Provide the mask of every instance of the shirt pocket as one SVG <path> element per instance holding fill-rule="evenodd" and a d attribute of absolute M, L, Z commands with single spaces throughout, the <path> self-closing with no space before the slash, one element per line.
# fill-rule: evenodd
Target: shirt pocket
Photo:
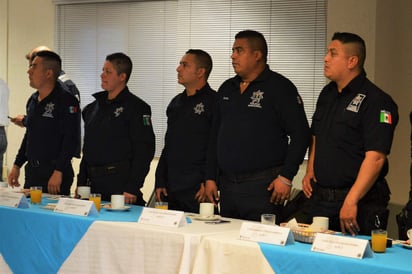
<path fill-rule="evenodd" d="M 349 111 L 345 110 L 338 118 L 336 121 L 337 125 L 337 130 L 335 133 L 343 142 L 350 145 L 354 145 L 358 147 L 362 147 L 363 141 L 363 137 L 362 133 L 363 133 L 361 126 L 361 118 L 359 113 Z"/>

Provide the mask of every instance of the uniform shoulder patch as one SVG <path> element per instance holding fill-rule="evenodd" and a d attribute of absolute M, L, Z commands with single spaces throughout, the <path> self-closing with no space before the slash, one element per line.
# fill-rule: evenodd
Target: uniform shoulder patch
<path fill-rule="evenodd" d="M 390 111 L 385 110 L 381 110 L 380 113 L 380 119 L 379 117 L 380 123 L 392 124 L 392 116 Z"/>
<path fill-rule="evenodd" d="M 151 126 L 152 122 L 151 121 L 151 115 L 143 115 L 143 125 L 146 126 Z"/>

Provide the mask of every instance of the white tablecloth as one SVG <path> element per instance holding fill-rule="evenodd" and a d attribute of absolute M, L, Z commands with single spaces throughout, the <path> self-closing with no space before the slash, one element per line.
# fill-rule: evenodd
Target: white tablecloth
<path fill-rule="evenodd" d="M 234 273 L 239 274 L 249 274 L 253 273 L 266 274 L 274 274 L 274 272 L 260 250 L 259 245 L 255 242 L 239 240 L 239 231 L 228 231 L 219 234 L 211 235 L 204 237 L 198 248 L 198 251 L 194 261 L 193 274 L 230 274 Z"/>
<path fill-rule="evenodd" d="M 160 274 L 171 273 L 187 274 L 192 273 L 193 262 L 196 254 L 197 248 L 203 237 L 231 231 L 238 234 L 241 224 L 241 220 L 231 220 L 231 223 L 221 224 L 205 224 L 204 222 L 194 221 L 186 226 L 178 228 L 169 228 L 133 223 L 106 222 L 98 221 L 93 223 L 85 235 L 62 266 L 59 272 L 64 273 L 82 272 L 87 273 L 143 273 L 147 274 L 156 273 Z"/>

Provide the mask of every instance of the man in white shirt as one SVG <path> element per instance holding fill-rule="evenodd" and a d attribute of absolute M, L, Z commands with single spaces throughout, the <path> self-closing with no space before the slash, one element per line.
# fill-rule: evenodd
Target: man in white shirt
<path fill-rule="evenodd" d="M 3 176 L 3 154 L 5 153 L 7 146 L 7 139 L 6 135 L 5 128 L 9 123 L 8 117 L 9 111 L 8 103 L 9 95 L 9 90 L 7 85 L 0 77 L 0 181 L 2 180 Z"/>

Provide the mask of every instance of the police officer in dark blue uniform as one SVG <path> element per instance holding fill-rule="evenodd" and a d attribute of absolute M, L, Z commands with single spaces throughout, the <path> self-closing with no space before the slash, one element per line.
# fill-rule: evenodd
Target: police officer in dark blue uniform
<path fill-rule="evenodd" d="M 215 171 L 219 171 L 220 206 L 222 216 L 253 220 L 260 220 L 261 213 L 274 213 L 278 215 L 277 222 L 281 221 L 282 208 L 285 201 L 289 198 L 293 180 L 303 159 L 309 143 L 310 135 L 308 123 L 304 110 L 303 103 L 293 83 L 285 77 L 269 69 L 267 62 L 267 44 L 263 35 L 257 31 L 248 30 L 237 33 L 232 49 L 232 64 L 237 75 L 224 82 L 218 90 L 217 112 L 215 125 L 216 147 L 217 156 L 210 158 L 210 166 L 206 188 L 207 197 L 211 200 L 218 199 Z"/>
<path fill-rule="evenodd" d="M 368 79 L 363 67 L 366 55 L 365 43 L 362 38 L 355 34 L 349 33 L 335 33 L 324 57 L 324 75 L 332 81 L 324 87 L 318 99 L 316 110 L 313 117 L 312 128 L 312 142 L 307 169 L 302 185 L 305 194 L 309 198 L 310 210 L 309 217 L 318 216 L 324 216 L 329 217 L 330 229 L 349 233 L 354 235 L 358 233 L 370 235 L 370 230 L 376 228 L 386 228 L 388 217 L 388 211 L 387 207 L 390 193 L 385 177 L 388 172 L 388 162 L 387 157 L 391 148 L 395 128 L 398 122 L 398 110 L 396 104 L 389 95 L 385 93 Z"/>
<path fill-rule="evenodd" d="M 64 91 L 57 81 L 61 71 L 61 59 L 56 53 L 49 51 L 39 51 L 31 63 L 28 72 L 31 87 L 38 89 L 29 99 L 26 108 L 26 131 L 14 164 L 9 176 L 9 184 L 13 186 L 19 186 L 18 179 L 21 167 L 26 161 L 25 170 L 26 178 L 24 188 L 32 186 L 43 186 L 43 192 L 48 192 L 52 194 L 60 194 L 69 195 L 74 175 L 71 160 L 79 146 L 80 114 L 78 102 L 75 97 Z"/>
<path fill-rule="evenodd" d="M 129 57 L 122 53 L 113 53 L 106 57 L 101 76 L 101 85 L 104 91 L 93 94 L 96 100 L 83 109 L 84 131 L 84 138 L 83 153 L 78 178 L 78 186 L 91 185 L 91 192 L 102 194 L 102 200 L 110 201 L 112 194 L 125 194 L 125 203 L 141 205 L 145 204 L 141 190 L 150 167 L 150 163 L 153 158 L 155 149 L 155 138 L 151 122 L 151 109 L 149 105 L 129 91 L 127 84 L 132 71 L 132 63 Z"/>
<path fill-rule="evenodd" d="M 67 92 L 74 96 L 80 103 L 80 93 L 76 85 L 62 69 L 57 80 L 58 84 Z M 36 55 L 38 51 L 51 51 L 51 49 L 46 46 L 38 46 L 30 51 L 26 56 L 26 58 L 29 62 L 29 66 L 33 60 Z M 13 123 L 21 127 L 26 127 L 26 115 L 19 115 L 10 119 Z M 75 154 L 75 158 L 80 158 L 81 148 L 81 131 L 79 127 L 78 141 L 79 144 Z M 81 126 L 80 119 L 78 125 Z M 79 120 L 81 117 L 79 114 Z"/>
<path fill-rule="evenodd" d="M 167 109 L 168 126 L 165 138 L 165 144 L 156 171 L 156 200 L 161 201 L 167 199 L 169 209 L 180 210 L 188 212 L 199 212 L 199 202 L 204 201 L 204 187 L 206 172 L 206 163 L 209 146 L 210 133 L 213 117 L 216 92 L 212 90 L 207 81 L 212 69 L 212 60 L 209 54 L 202 50 L 196 49 L 191 49 L 183 56 L 176 70 L 178 74 L 178 82 L 184 86 L 185 90 L 172 99 Z"/>

